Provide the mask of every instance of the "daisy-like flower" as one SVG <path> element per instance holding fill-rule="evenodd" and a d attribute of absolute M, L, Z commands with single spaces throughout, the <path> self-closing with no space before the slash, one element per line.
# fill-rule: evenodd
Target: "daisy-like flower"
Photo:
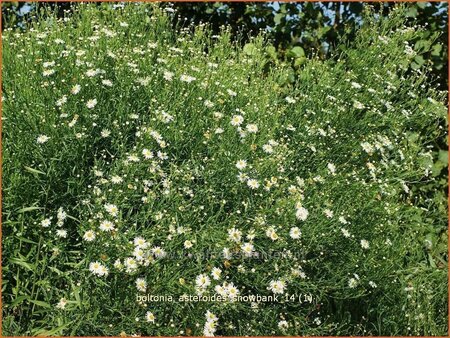
<path fill-rule="evenodd" d="M 273 153 L 273 149 L 272 145 L 268 144 L 266 144 L 262 146 L 262 148 L 264 152 L 269 154 Z"/>
<path fill-rule="evenodd" d="M 166 253 L 163 249 L 158 246 L 153 248 L 151 249 L 153 250 L 151 250 L 153 254 L 156 258 L 163 258 L 166 254 Z"/>
<path fill-rule="evenodd" d="M 110 80 L 104 79 L 106 80 L 102 80 L 102 84 L 108 87 L 112 87 L 113 85 L 112 81 Z"/>
<path fill-rule="evenodd" d="M 54 74 L 55 72 L 55 70 L 53 69 L 45 69 L 42 74 L 43 76 L 47 77 Z"/>
<path fill-rule="evenodd" d="M 284 281 L 278 280 L 272 280 L 269 284 L 269 285 L 268 289 L 274 293 L 275 294 L 283 294 L 285 290 L 286 284 Z"/>
<path fill-rule="evenodd" d="M 46 143 L 49 139 L 49 137 L 45 135 L 39 135 L 37 138 L 36 142 L 39 144 L 41 144 Z"/>
<path fill-rule="evenodd" d="M 239 293 L 239 291 L 236 286 L 235 287 L 233 283 L 229 283 L 226 289 L 227 296 L 228 296 L 230 300 L 235 300 Z"/>
<path fill-rule="evenodd" d="M 213 279 L 215 280 L 219 280 L 221 276 L 222 270 L 216 267 L 212 269 L 211 274 Z"/>
<path fill-rule="evenodd" d="M 301 231 L 300 230 L 298 227 L 293 227 L 292 229 L 291 227 L 289 234 L 291 238 L 295 239 L 299 239 L 301 235 Z"/>
<path fill-rule="evenodd" d="M 336 172 L 336 168 L 334 164 L 332 163 L 328 163 L 327 166 L 328 169 L 331 174 L 334 175 Z"/>
<path fill-rule="evenodd" d="M 106 204 L 104 207 L 105 209 L 111 216 L 116 217 L 118 215 L 118 211 L 119 211 L 116 205 L 112 204 Z"/>
<path fill-rule="evenodd" d="M 154 156 L 153 152 L 147 149 L 143 149 L 142 151 L 142 155 L 143 155 L 145 159 L 152 159 Z"/>
<path fill-rule="evenodd" d="M 95 275 L 100 276 L 107 276 L 109 272 L 107 268 L 103 265 L 97 261 L 93 262 L 91 262 L 89 266 L 89 270 Z"/>
<path fill-rule="evenodd" d="M 240 230 L 233 228 L 228 230 L 228 235 L 229 239 L 237 243 L 240 242 L 240 241 L 242 237 L 242 232 Z"/>
<path fill-rule="evenodd" d="M 147 288 L 147 283 L 144 278 L 137 278 L 136 281 L 136 286 L 139 292 L 145 292 Z"/>
<path fill-rule="evenodd" d="M 67 231 L 62 229 L 58 229 L 56 232 L 56 235 L 61 238 L 67 238 Z"/>
<path fill-rule="evenodd" d="M 253 244 L 249 243 L 244 243 L 241 247 L 241 249 L 245 256 L 250 257 L 253 255 L 254 248 Z"/>
<path fill-rule="evenodd" d="M 111 221 L 105 220 L 101 222 L 99 228 L 102 231 L 110 231 L 114 230 L 114 225 Z"/>
<path fill-rule="evenodd" d="M 115 175 L 111 177 L 111 182 L 114 184 L 119 184 L 123 182 L 123 181 L 122 177 Z"/>
<path fill-rule="evenodd" d="M 230 96 L 234 97 L 238 94 L 234 91 L 229 89 L 227 89 L 228 96 L 229 94 Z"/>
<path fill-rule="evenodd" d="M 187 249 L 189 249 L 193 247 L 193 245 L 192 241 L 188 240 L 187 239 L 184 243 L 184 247 Z"/>
<path fill-rule="evenodd" d="M 136 237 L 133 242 L 136 247 L 139 247 L 144 249 L 148 247 L 148 244 L 144 238 L 140 237 Z"/>
<path fill-rule="evenodd" d="M 197 287 L 201 288 L 205 288 L 209 286 L 211 283 L 210 279 L 208 276 L 204 274 L 201 274 L 196 277 L 196 283 Z"/>
<path fill-rule="evenodd" d="M 43 219 L 41 222 L 41 226 L 44 227 L 49 227 L 51 224 L 51 218 L 45 218 L 47 219 Z"/>
<path fill-rule="evenodd" d="M 249 124 L 246 126 L 246 130 L 250 133 L 257 133 L 258 131 L 258 126 L 255 124 Z"/>
<path fill-rule="evenodd" d="M 97 104 L 97 100 L 95 99 L 91 99 L 86 102 L 86 107 L 89 109 L 93 109 Z"/>
<path fill-rule="evenodd" d="M 61 298 L 58 303 L 57 302 L 56 308 L 60 309 L 64 309 L 67 304 L 67 302 L 66 298 Z"/>
<path fill-rule="evenodd" d="M 246 160 L 238 160 L 236 163 L 236 168 L 240 170 L 242 170 L 246 168 L 247 164 Z"/>
<path fill-rule="evenodd" d="M 167 81 L 172 81 L 174 75 L 175 74 L 169 71 L 165 71 L 163 75 L 163 78 Z"/>
<path fill-rule="evenodd" d="M 81 90 L 81 86 L 78 84 L 74 85 L 71 89 L 71 93 L 74 95 L 78 94 L 80 91 Z"/>
<path fill-rule="evenodd" d="M 291 97 L 290 98 L 289 96 L 285 98 L 286 102 L 290 103 L 291 104 L 297 103 L 296 102 L 296 100 Z"/>
<path fill-rule="evenodd" d="M 109 135 L 110 137 L 111 131 L 107 129 L 103 129 L 101 132 L 101 136 L 104 138 L 108 137 Z"/>
<path fill-rule="evenodd" d="M 86 76 L 89 77 L 93 77 L 98 74 L 98 71 L 94 69 L 90 69 L 86 72 Z"/>
<path fill-rule="evenodd" d="M 326 209 L 325 208 L 324 213 L 327 218 L 332 218 L 334 214 L 332 210 L 328 209 Z"/>
<path fill-rule="evenodd" d="M 283 330 L 284 329 L 288 328 L 289 326 L 287 321 L 283 320 L 282 320 L 278 322 L 278 327 Z"/>
<path fill-rule="evenodd" d="M 258 189 L 260 185 L 258 181 L 255 179 L 250 179 L 247 181 L 247 185 L 252 189 Z"/>
<path fill-rule="evenodd" d="M 125 260 L 124 264 L 126 268 L 127 272 L 131 272 L 137 269 L 137 260 L 132 257 L 127 257 Z"/>
<path fill-rule="evenodd" d="M 244 118 L 240 115 L 234 115 L 231 120 L 231 125 L 236 126 L 238 126 L 242 124 L 244 120 Z"/>
<path fill-rule="evenodd" d="M 343 228 L 341 228 L 341 231 L 344 237 L 348 238 L 350 237 L 350 233 L 347 229 Z"/>
<path fill-rule="evenodd" d="M 369 249 L 369 242 L 366 240 L 364 239 L 360 241 L 360 244 L 363 249 Z"/>
<path fill-rule="evenodd" d="M 274 228 L 270 227 L 266 230 L 266 236 L 270 238 L 270 239 L 274 241 L 278 239 L 279 237 Z"/>
<path fill-rule="evenodd" d="M 348 282 L 348 286 L 351 288 L 355 288 L 358 284 L 358 283 L 357 279 L 353 278 L 350 278 Z"/>
<path fill-rule="evenodd" d="M 90 242 L 94 240 L 96 236 L 94 232 L 95 231 L 89 230 L 85 232 L 83 236 L 83 239 L 87 241 L 88 242 Z"/>
<path fill-rule="evenodd" d="M 301 221 L 305 221 L 307 218 L 309 214 L 308 210 L 307 209 L 303 207 L 299 207 L 296 212 L 296 218 Z"/>
<path fill-rule="evenodd" d="M 195 80 L 196 80 L 196 78 L 188 75 L 183 74 L 183 75 L 180 76 L 180 80 L 183 82 L 191 83 L 192 82 Z"/>
<path fill-rule="evenodd" d="M 146 314 L 146 321 L 148 322 L 155 323 L 155 317 L 153 313 L 149 311 Z"/>

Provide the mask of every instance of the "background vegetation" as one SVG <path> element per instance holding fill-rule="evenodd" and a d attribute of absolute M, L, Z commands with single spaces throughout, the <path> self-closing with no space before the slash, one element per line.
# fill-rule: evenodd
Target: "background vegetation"
<path fill-rule="evenodd" d="M 411 4 L 394 11 L 391 4 L 373 11 L 361 4 L 200 4 L 115 5 L 47 5 L 18 16 L 24 4 L 10 4 L 3 8 L 5 26 L 3 46 L 3 244 L 3 329 L 5 335 L 107 335 L 130 334 L 157 335 L 202 334 L 206 309 L 219 316 L 218 335 L 447 335 L 447 145 L 446 72 L 446 8 L 444 4 Z M 230 245 L 225 235 L 231 222 L 248 234 L 254 225 L 257 250 L 285 252 L 294 248 L 302 254 L 299 260 L 231 260 L 226 264 L 221 258 L 185 262 L 161 261 L 139 272 L 158 293 L 194 292 L 195 276 L 217 265 L 240 287 L 246 286 L 256 293 L 267 293 L 267 282 L 300 266 L 309 278 L 288 280 L 291 292 L 312 292 L 316 298 L 313 305 L 271 304 L 256 312 L 247 305 L 176 304 L 152 309 L 159 325 L 151 325 L 142 318 L 147 310 L 135 305 L 135 276 L 112 269 L 113 258 L 125 256 L 128 242 L 140 234 L 160 245 L 171 223 L 191 226 L 197 253 Z M 162 175 L 149 178 L 158 182 L 149 195 L 151 206 L 141 206 L 141 183 L 148 173 L 146 162 L 129 166 L 128 157 L 143 147 L 159 147 L 144 131 L 150 125 L 158 129 L 169 145 L 171 165 L 161 164 Z M 92 225 L 105 200 L 116 202 L 121 210 L 120 222 L 129 230 L 120 234 L 121 247 L 99 233 L 97 242 L 89 244 L 80 238 Z M 237 181 L 236 161 L 247 157 L 251 173 L 263 177 L 283 177 L 271 192 L 254 192 Z M 301 245 L 291 240 L 284 226 L 294 225 L 294 197 L 304 193 L 311 216 L 302 226 Z M 256 122 L 260 132 L 242 139 L 229 122 L 236 109 L 246 110 L 245 123 Z M 265 235 L 265 224 L 253 225 L 262 214 L 279 227 L 282 240 L 274 242 Z M 88 263 L 96 259 L 112 268 L 107 280 L 91 275 Z M 63 226 L 68 238 L 57 237 L 57 213 L 62 206 L 67 214 Z M 168 253 L 183 249 L 183 235 L 165 243 Z M 281 145 L 272 156 L 259 150 L 273 138 Z M 171 216 L 157 229 L 153 217 L 157 211 Z M 175 193 L 162 197 L 166 177 L 173 183 Z M 360 287 L 350 288 L 348 282 L 357 273 Z M 335 215 L 333 220 L 323 215 L 323 208 L 333 208 Z M 336 221 L 339 214 L 349 215 L 350 225 Z M 85 105 L 93 97 L 99 101 L 93 111 Z M 121 176 L 124 185 L 113 185 L 110 177 Z M 173 123 L 165 123 L 164 111 L 176 117 Z M 192 83 L 179 80 L 182 74 L 194 75 Z M 48 230 L 40 225 L 48 217 L 54 217 Z M 62 297 L 69 301 L 64 310 L 56 306 Z M 343 238 L 344 225 L 356 238 Z M 368 239 L 371 249 L 361 248 L 360 239 Z M 284 330 L 278 324 L 283 318 L 292 324 Z M 326 166 L 331 162 L 337 166 L 336 177 Z M 35 142 L 42 133 L 50 138 L 44 143 Z M 82 84 L 79 94 L 70 93 L 75 84 Z M 255 276 L 242 272 L 242 268 L 258 270 Z M 103 129 L 111 131 L 111 137 L 102 137 Z M 222 198 L 230 204 L 225 208 L 219 204 Z M 362 149 L 365 141 L 375 149 Z"/>

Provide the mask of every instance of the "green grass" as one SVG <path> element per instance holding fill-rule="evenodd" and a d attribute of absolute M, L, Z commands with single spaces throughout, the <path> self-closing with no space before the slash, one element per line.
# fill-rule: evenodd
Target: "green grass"
<path fill-rule="evenodd" d="M 406 28 L 402 7 L 383 20 L 369 12 L 355 41 L 341 43 L 340 54 L 329 60 L 308 59 L 295 74 L 288 64 L 270 61 L 270 46 L 262 35 L 243 48 L 235 43 L 226 29 L 218 36 L 211 36 L 206 26 L 172 30 L 169 15 L 150 4 L 131 4 L 116 10 L 107 5 L 81 5 L 64 20 L 43 14 L 25 31 L 7 29 L 3 35 L 3 335 L 204 335 L 447 335 L 447 208 L 445 191 L 447 152 L 437 150 L 445 138 L 447 123 L 446 93 L 435 91 L 425 69 L 408 70 L 415 56 L 405 48 L 405 40 L 412 45 L 423 27 Z M 283 301 L 253 305 L 247 302 L 182 302 L 137 304 L 136 295 L 197 295 L 196 279 L 204 273 L 212 283 L 201 291 L 206 295 L 216 295 L 215 286 L 232 282 L 242 295 L 275 295 L 269 288 L 271 281 L 284 281 Z M 136 269 L 130 272 L 114 263 L 132 256 L 137 236 L 149 243 Z M 88 269 L 96 261 L 108 268 L 108 276 L 97 276 Z M 260 257 L 246 257 L 241 250 L 249 242 Z M 289 298 L 311 294 L 312 303 L 300 303 Z M 135 279 L 144 278 L 148 290 L 138 292 Z M 100 224 L 112 220 L 115 231 L 101 231 Z M 239 230 L 242 237 L 236 242 L 229 238 L 230 229 Z M 235 114 L 244 118 L 240 129 L 231 123 Z M 309 212 L 303 221 L 295 216 L 302 207 Z M 88 230 L 97 234 L 93 241 L 82 240 Z M 114 217 L 105 208 L 109 203 L 118 207 Z M 215 267 L 222 271 L 219 281 L 210 275 Z M 148 310 L 155 316 L 154 323 L 145 321 Z M 257 125 L 257 133 L 246 132 L 247 125 Z M 301 230 L 301 237 L 291 236 L 292 227 Z M 238 160 L 246 160 L 247 168 L 237 169 Z M 217 316 L 217 321 L 204 317 L 208 310 Z M 152 150 L 153 158 L 146 159 L 143 150 Z M 252 190 L 249 179 L 256 179 L 259 186 Z M 56 306 L 62 298 L 68 300 L 63 309 Z M 224 257 L 223 248 L 228 248 L 234 257 Z M 98 103 L 90 109 L 86 104 L 93 98 Z M 77 95 L 70 92 L 75 85 L 81 86 Z M 159 259 L 156 246 L 167 254 Z M 196 78 L 189 82 L 181 80 L 184 75 Z M 213 329 L 203 331 L 208 323 L 216 324 Z M 51 218 L 48 228 L 41 221 Z"/>

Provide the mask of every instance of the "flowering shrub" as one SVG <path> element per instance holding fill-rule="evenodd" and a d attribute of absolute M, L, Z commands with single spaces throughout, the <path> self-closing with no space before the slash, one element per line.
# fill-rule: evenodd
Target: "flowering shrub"
<path fill-rule="evenodd" d="M 241 48 L 230 43 L 229 31 L 211 37 L 206 26 L 188 27 L 175 34 L 169 25 L 168 15 L 150 4 L 82 6 L 64 20 L 39 19 L 25 32 L 7 30 L 3 37 L 4 178 L 3 251 L 4 329 L 8 334 L 109 335 L 129 334 L 148 335 L 444 335 L 447 331 L 447 267 L 446 200 L 442 190 L 425 196 L 420 189 L 434 181 L 432 144 L 446 133 L 445 93 L 435 91 L 425 72 L 407 70 L 415 55 L 409 44 L 423 28 L 403 26 L 404 13 L 401 8 L 384 20 L 369 12 L 357 38 L 330 61 L 308 59 L 299 71 L 297 83 L 289 84 L 292 69 L 282 64 L 267 68 L 267 43 L 262 36 Z"/>

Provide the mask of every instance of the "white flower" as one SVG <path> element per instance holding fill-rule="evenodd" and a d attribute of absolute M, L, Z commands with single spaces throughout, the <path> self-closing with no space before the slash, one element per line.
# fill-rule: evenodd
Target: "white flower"
<path fill-rule="evenodd" d="M 273 149 L 272 145 L 268 144 L 266 144 L 262 146 L 262 148 L 264 152 L 269 154 L 273 153 Z"/>
<path fill-rule="evenodd" d="M 196 277 L 196 283 L 197 287 L 201 288 L 205 288 L 209 286 L 211 283 L 210 279 L 208 276 L 204 274 L 201 274 Z"/>
<path fill-rule="evenodd" d="M 328 209 L 326 209 L 325 208 L 324 213 L 327 218 L 332 218 L 334 214 L 332 210 Z"/>
<path fill-rule="evenodd" d="M 109 135 L 110 137 L 111 132 L 107 129 L 103 129 L 101 132 L 101 136 L 104 138 L 108 137 Z"/>
<path fill-rule="evenodd" d="M 274 228 L 270 227 L 266 230 L 266 236 L 270 238 L 270 239 L 274 241 L 278 239 L 278 235 L 275 230 Z"/>
<path fill-rule="evenodd" d="M 277 294 L 283 294 L 286 286 L 286 284 L 284 281 L 278 280 L 272 280 L 269 284 L 269 285 L 268 289 L 274 293 Z"/>
<path fill-rule="evenodd" d="M 107 276 L 109 272 L 107 268 L 103 265 L 100 263 L 96 261 L 97 262 L 91 262 L 89 266 L 89 270 L 95 275 L 100 276 Z"/>
<path fill-rule="evenodd" d="M 93 109 L 97 104 L 97 100 L 95 99 L 91 99 L 86 102 L 86 107 L 89 109 Z"/>
<path fill-rule="evenodd" d="M 99 228 L 102 231 L 110 231 L 114 230 L 114 225 L 111 221 L 105 220 L 101 222 Z"/>
<path fill-rule="evenodd" d="M 112 87 L 113 85 L 112 81 L 110 80 L 104 79 L 106 80 L 102 80 L 102 84 L 109 87 Z"/>
<path fill-rule="evenodd" d="M 56 308 L 60 309 L 64 309 L 67 304 L 67 300 L 65 298 L 61 298 L 58 303 L 57 302 Z"/>
<path fill-rule="evenodd" d="M 372 281 L 369 281 L 369 285 L 373 288 L 377 288 L 377 284 Z"/>
<path fill-rule="evenodd" d="M 190 83 L 194 81 L 195 79 L 196 81 L 196 78 L 188 75 L 183 74 L 182 76 L 181 74 L 180 80 L 184 82 Z"/>
<path fill-rule="evenodd" d="M 229 89 L 227 89 L 227 93 L 231 96 L 235 97 L 237 94 L 237 93 Z"/>
<path fill-rule="evenodd" d="M 80 91 L 81 90 L 81 86 L 78 84 L 74 85 L 71 89 L 71 93 L 74 95 L 78 94 Z"/>
<path fill-rule="evenodd" d="M 187 249 L 189 249 L 193 247 L 193 243 L 189 240 L 186 240 L 184 243 L 184 247 Z"/>
<path fill-rule="evenodd" d="M 350 278 L 348 282 L 348 286 L 351 288 L 355 288 L 356 287 L 358 283 L 357 279 L 354 278 Z"/>
<path fill-rule="evenodd" d="M 67 231 L 65 230 L 59 229 L 56 231 L 56 235 L 61 238 L 67 238 Z"/>
<path fill-rule="evenodd" d="M 105 209 L 111 216 L 116 217 L 118 215 L 118 211 L 119 211 L 116 205 L 112 204 L 106 204 L 104 207 Z"/>
<path fill-rule="evenodd" d="M 163 78 L 168 81 L 172 81 L 174 75 L 175 74 L 169 71 L 165 71 L 163 75 Z"/>
<path fill-rule="evenodd" d="M 281 329 L 289 328 L 287 327 L 289 326 L 287 321 L 283 320 L 281 321 L 279 321 L 278 326 Z"/>
<path fill-rule="evenodd" d="M 238 160 L 236 163 L 236 168 L 240 170 L 245 169 L 247 165 L 247 164 L 246 160 Z"/>
<path fill-rule="evenodd" d="M 242 232 L 240 230 L 233 228 L 228 230 L 228 235 L 229 239 L 235 242 L 240 242 L 242 236 Z"/>
<path fill-rule="evenodd" d="M 123 182 L 123 179 L 119 176 L 115 175 L 111 177 L 111 182 L 114 184 L 119 184 Z"/>
<path fill-rule="evenodd" d="M 369 247 L 369 242 L 366 240 L 364 239 L 360 241 L 361 247 L 364 249 L 368 249 Z"/>
<path fill-rule="evenodd" d="M 147 288 L 147 284 L 144 278 L 137 278 L 136 281 L 136 286 L 139 292 L 145 292 Z"/>
<path fill-rule="evenodd" d="M 41 226 L 44 227 L 49 227 L 51 223 L 51 219 L 49 218 L 47 218 L 41 221 Z"/>
<path fill-rule="evenodd" d="M 244 120 L 244 118 L 240 115 L 234 115 L 231 120 L 231 125 L 236 126 L 238 126 L 242 124 Z"/>
<path fill-rule="evenodd" d="M 144 238 L 140 237 L 136 237 L 135 239 L 134 237 L 134 245 L 138 247 L 143 248 L 143 249 L 148 247 L 148 244 Z"/>
<path fill-rule="evenodd" d="M 250 133 L 256 133 L 258 130 L 258 128 L 256 124 L 248 124 L 246 127 L 247 131 Z"/>
<path fill-rule="evenodd" d="M 291 238 L 295 239 L 299 239 L 301 235 L 301 232 L 299 228 L 298 227 L 294 227 L 290 229 L 290 233 L 289 233 Z"/>
<path fill-rule="evenodd" d="M 83 236 L 83 239 L 89 242 L 93 241 L 95 238 L 96 237 L 94 231 L 90 230 L 89 230 L 85 232 Z"/>
<path fill-rule="evenodd" d="M 341 228 L 341 231 L 344 236 L 344 237 L 349 238 L 350 236 L 350 234 L 348 230 L 344 228 Z"/>
<path fill-rule="evenodd" d="M 301 221 L 305 221 L 307 218 L 309 214 L 308 210 L 307 209 L 303 207 L 299 207 L 296 212 L 296 218 Z"/>
<path fill-rule="evenodd" d="M 149 311 L 146 314 L 146 321 L 149 322 L 154 323 L 155 321 L 155 317 L 153 313 Z"/>
<path fill-rule="evenodd" d="M 247 181 L 247 185 L 252 189 L 256 189 L 260 187 L 258 186 L 260 186 L 258 181 L 254 179 L 250 179 Z"/>
<path fill-rule="evenodd" d="M 145 159 L 150 159 L 154 157 L 153 153 L 149 150 L 147 149 L 143 149 L 142 151 L 142 155 L 143 155 Z"/>
<path fill-rule="evenodd" d="M 156 258 L 162 258 L 166 256 L 166 252 L 161 248 L 158 246 L 151 249 L 151 250 L 153 254 Z"/>
<path fill-rule="evenodd" d="M 285 98 L 286 102 L 290 103 L 291 104 L 296 103 L 296 100 L 288 96 L 288 97 Z"/>
<path fill-rule="evenodd" d="M 37 143 L 40 144 L 46 143 L 49 139 L 49 137 L 45 135 L 39 135 L 37 138 Z"/>
<path fill-rule="evenodd" d="M 332 163 L 328 163 L 327 166 L 328 169 L 331 174 L 334 175 L 336 171 L 336 168 L 334 164 Z"/>
<path fill-rule="evenodd" d="M 244 243 L 241 247 L 241 249 L 243 252 L 245 256 L 249 257 L 253 255 L 254 248 L 253 244 L 249 243 Z"/>
<path fill-rule="evenodd" d="M 211 274 L 214 280 L 219 280 L 221 276 L 222 270 L 218 268 L 216 268 L 216 267 L 212 269 Z"/>

